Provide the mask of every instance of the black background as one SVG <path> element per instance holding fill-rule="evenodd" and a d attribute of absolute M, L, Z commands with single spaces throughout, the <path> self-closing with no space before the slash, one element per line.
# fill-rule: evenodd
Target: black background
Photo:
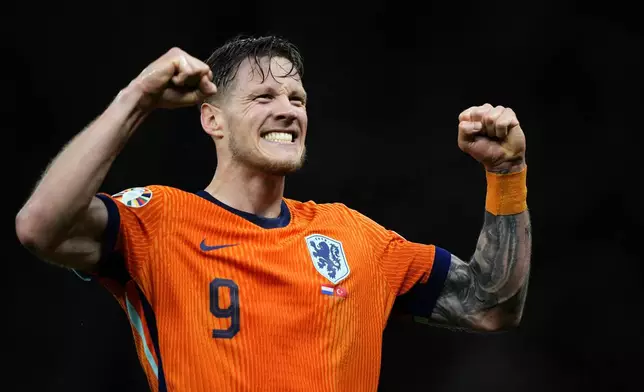
<path fill-rule="evenodd" d="M 634 391 L 644 389 L 641 372 L 644 361 L 642 222 L 642 153 L 643 29 L 634 7 L 617 2 L 550 2 L 372 2 L 361 4 L 346 2 L 289 3 L 269 2 L 150 3 L 146 5 L 95 3 L 40 5 L 24 2 L 10 5 L 3 29 L 9 45 L 4 62 L 4 110 L 10 109 L 3 128 L 10 131 L 5 162 L 10 223 L 48 163 L 67 141 L 103 110 L 111 100 L 147 64 L 175 45 L 204 60 L 219 45 L 236 33 L 281 34 L 299 45 L 305 60 L 304 83 L 309 95 L 308 162 L 303 170 L 287 179 L 286 197 L 321 202 L 341 201 L 414 241 L 439 245 L 466 259 L 473 251 L 483 218 L 485 179 L 481 166 L 457 148 L 457 115 L 467 107 L 487 102 L 514 108 L 527 136 L 529 202 L 533 223 L 533 272 L 523 323 L 518 330 L 498 335 L 465 334 L 392 320 L 385 333 L 380 390 L 482 391 Z M 7 237 L 5 312 L 11 333 L 5 335 L 10 374 L 4 379 L 12 391 L 145 391 L 147 386 L 137 360 L 126 315 L 104 288 L 82 281 L 69 272 L 38 261 L 24 250 L 13 234 Z M 196 108 L 157 112 L 144 123 L 115 163 L 101 190 L 113 193 L 132 186 L 163 184 L 194 191 L 208 185 L 216 165 L 215 146 L 201 129 Z"/>

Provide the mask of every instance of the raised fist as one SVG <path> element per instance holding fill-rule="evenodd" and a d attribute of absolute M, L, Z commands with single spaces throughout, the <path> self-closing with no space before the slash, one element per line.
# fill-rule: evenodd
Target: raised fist
<path fill-rule="evenodd" d="M 488 103 L 483 105 L 471 107 L 462 112 L 459 116 L 458 144 L 461 149 L 483 164 L 488 171 L 503 171 L 512 170 L 524 164 L 525 160 L 526 140 L 516 115 L 512 109 L 501 106 L 494 107 Z"/>
<path fill-rule="evenodd" d="M 178 48 L 172 48 L 167 52 L 149 65 L 132 81 L 131 85 L 142 93 L 141 107 L 148 110 L 156 108 L 173 108 L 193 105 L 198 103 L 208 96 L 217 92 L 216 86 L 212 82 L 213 75 L 208 65 Z"/>

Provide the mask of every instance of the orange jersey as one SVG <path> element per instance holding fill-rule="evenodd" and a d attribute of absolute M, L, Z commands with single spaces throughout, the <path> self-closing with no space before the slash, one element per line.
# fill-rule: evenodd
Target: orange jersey
<path fill-rule="evenodd" d="M 111 291 L 128 314 L 138 354 L 152 391 L 377 391 L 383 332 L 395 298 L 413 288 L 424 296 L 417 302 L 429 315 L 445 278 L 450 258 L 449 253 L 435 246 L 413 243 L 342 204 L 320 204 L 284 199 L 280 216 L 273 219 L 259 217 L 227 207 L 205 192 L 191 193 L 163 186 L 130 189 L 113 196 L 99 195 L 108 208 L 110 218 L 105 238 L 105 254 L 97 274 L 101 282 Z"/>

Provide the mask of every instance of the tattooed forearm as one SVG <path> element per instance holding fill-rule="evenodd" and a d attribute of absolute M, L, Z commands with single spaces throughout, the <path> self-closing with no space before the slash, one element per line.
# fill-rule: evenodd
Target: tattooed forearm
<path fill-rule="evenodd" d="M 484 227 L 480 234 L 475 252 L 470 261 L 463 261 L 453 255 L 451 265 L 444 287 L 433 312 L 432 319 L 442 324 L 469 329 L 491 331 L 517 325 L 521 318 L 527 292 L 530 266 L 531 246 L 531 226 L 528 210 L 522 213 L 508 216 L 496 216 L 486 212 Z"/>

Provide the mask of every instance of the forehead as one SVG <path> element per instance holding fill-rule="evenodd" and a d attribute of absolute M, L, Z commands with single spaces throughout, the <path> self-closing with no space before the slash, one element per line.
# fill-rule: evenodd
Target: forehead
<path fill-rule="evenodd" d="M 255 89 L 263 85 L 268 85 L 276 87 L 280 86 L 292 90 L 303 90 L 303 88 L 300 76 L 294 68 L 292 64 L 288 59 L 281 57 L 263 57 L 259 59 L 259 64 L 252 58 L 243 60 L 239 67 L 235 80 L 236 90 L 243 92 Z"/>

